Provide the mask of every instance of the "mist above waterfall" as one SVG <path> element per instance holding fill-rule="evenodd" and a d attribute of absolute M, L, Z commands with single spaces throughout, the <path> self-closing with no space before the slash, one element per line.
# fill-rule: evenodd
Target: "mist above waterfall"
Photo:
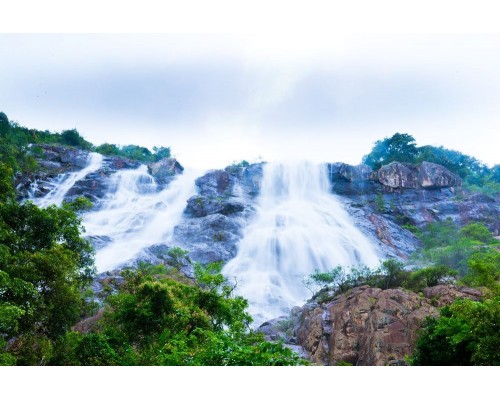
<path fill-rule="evenodd" d="M 250 304 L 249 310 L 257 324 L 287 313 L 291 307 L 302 304 L 310 296 L 303 283 L 303 278 L 315 270 L 326 271 L 338 265 L 352 266 L 362 264 L 372 267 L 378 263 L 379 258 L 372 244 L 355 226 L 337 198 L 330 193 L 326 165 L 304 162 L 272 163 L 265 165 L 262 185 L 255 218 L 246 228 L 236 257 L 224 267 L 225 276 L 235 277 L 238 282 L 238 293 L 249 300 Z"/>

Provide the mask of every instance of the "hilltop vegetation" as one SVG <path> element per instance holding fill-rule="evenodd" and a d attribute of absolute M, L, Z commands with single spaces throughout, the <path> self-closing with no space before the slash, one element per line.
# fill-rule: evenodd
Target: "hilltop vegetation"
<path fill-rule="evenodd" d="M 140 161 L 145 163 L 158 161 L 163 158 L 167 158 L 171 156 L 171 152 L 169 147 L 153 147 L 152 151 L 145 147 L 134 145 L 119 146 L 114 144 L 105 143 L 101 145 L 96 146 L 82 137 L 76 129 L 65 130 L 60 133 L 27 128 L 9 120 L 5 113 L 0 112 L 0 156 L 2 161 L 10 164 L 14 171 L 29 172 L 36 170 L 36 164 L 33 152 L 28 151 L 31 145 L 42 144 L 62 145 L 99 153 L 105 155 L 112 155 Z"/>
<path fill-rule="evenodd" d="M 441 146 L 437 147 L 428 145 L 418 147 L 415 139 L 410 135 L 406 133 L 396 133 L 391 137 L 376 141 L 370 153 L 364 156 L 362 162 L 375 169 L 379 168 L 394 161 L 416 164 L 420 164 L 424 161 L 436 163 L 441 165 L 460 176 L 464 181 L 464 187 L 470 190 L 482 192 L 494 196 L 500 194 L 500 165 L 496 165 L 490 168 L 475 158 L 454 150 L 447 149 Z"/>

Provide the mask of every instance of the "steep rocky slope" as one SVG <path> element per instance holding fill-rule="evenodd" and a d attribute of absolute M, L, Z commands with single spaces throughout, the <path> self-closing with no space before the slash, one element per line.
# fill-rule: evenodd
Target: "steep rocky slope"
<path fill-rule="evenodd" d="M 62 146 L 40 144 L 35 146 L 33 151 L 40 169 L 34 173 L 26 176 L 20 175 L 16 176 L 16 187 L 19 199 L 35 198 L 44 196 L 57 184 L 60 176 L 65 173 L 79 171 L 87 165 L 89 155 L 88 151 Z M 92 201 L 94 206 L 98 207 L 102 199 L 114 188 L 110 186 L 110 175 L 124 169 L 135 169 L 140 166 L 141 162 L 117 156 L 104 156 L 100 168 L 81 179 L 69 190 L 65 198 L 71 200 L 80 196 L 86 197 Z M 168 158 L 148 165 L 148 171 L 155 179 L 160 190 L 171 182 L 175 175 L 182 173 L 183 168 L 175 158 Z"/>
<path fill-rule="evenodd" d="M 410 355 L 414 348 L 418 330 L 426 316 L 439 316 L 439 307 L 449 304 L 458 298 L 480 299 L 481 294 L 479 290 L 448 285 L 440 285 L 435 287 L 425 289 L 422 295 L 399 288 L 383 290 L 366 286 L 360 286 L 320 304 L 312 300 L 301 307 L 295 307 L 289 316 L 281 317 L 263 324 L 259 329 L 271 340 L 281 339 L 301 353 L 312 362 L 319 365 L 334 365 L 345 363 L 356 365 L 406 365 L 405 357 Z"/>

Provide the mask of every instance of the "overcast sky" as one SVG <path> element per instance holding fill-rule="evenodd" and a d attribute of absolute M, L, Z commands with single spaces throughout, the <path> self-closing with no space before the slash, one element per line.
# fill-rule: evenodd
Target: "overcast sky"
<path fill-rule="evenodd" d="M 96 144 L 108 143 L 168 146 L 184 165 L 202 168 L 222 167 L 236 160 L 256 161 L 259 157 L 268 161 L 292 157 L 308 158 L 320 161 L 341 161 L 356 164 L 370 151 L 374 141 L 399 132 L 406 132 L 414 136 L 418 144 L 442 145 L 474 156 L 491 165 L 499 163 L 500 135 L 500 35 L 398 35 L 300 36 L 182 35 L 18 35 L 0 34 L 0 108 L 10 119 L 28 127 L 58 131 L 75 127 L 87 139 Z"/>

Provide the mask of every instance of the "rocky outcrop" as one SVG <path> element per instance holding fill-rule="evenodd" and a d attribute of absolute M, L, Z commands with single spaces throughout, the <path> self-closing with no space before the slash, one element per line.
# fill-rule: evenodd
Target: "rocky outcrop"
<path fill-rule="evenodd" d="M 310 301 L 302 307 L 296 307 L 288 317 L 283 317 L 265 323 L 259 329 L 270 340 L 282 339 L 291 346 L 300 346 L 302 354 L 315 364 L 324 365 L 335 365 L 345 363 L 356 365 L 406 365 L 405 357 L 411 354 L 414 348 L 418 330 L 426 317 L 439 315 L 438 307 L 449 304 L 457 298 L 468 298 L 479 301 L 482 293 L 478 290 L 448 285 L 440 285 L 425 290 L 423 296 L 400 288 L 383 290 L 366 286 L 357 287 L 322 304 Z"/>
<path fill-rule="evenodd" d="M 461 179 L 441 165 L 425 162 L 418 166 L 394 162 L 383 167 L 378 171 L 372 171 L 367 165 L 351 166 L 341 163 L 328 164 L 333 193 L 339 194 L 351 216 L 356 219 L 359 227 L 374 239 L 381 240 L 384 253 L 395 255 L 411 252 L 419 245 L 415 238 L 401 230 L 401 226 L 410 225 L 421 227 L 431 222 L 442 221 L 450 218 L 461 227 L 471 222 L 482 222 L 496 235 L 500 234 L 500 204 L 494 199 L 482 194 L 468 192 L 461 188 Z"/>
<path fill-rule="evenodd" d="M 242 236 L 242 230 L 248 219 L 255 211 L 254 206 L 255 198 L 259 191 L 262 178 L 262 164 L 253 164 L 247 167 L 229 167 L 224 170 L 212 170 L 195 180 L 198 194 L 188 199 L 183 220 L 174 228 L 174 243 L 188 250 L 191 260 L 203 263 L 218 261 L 227 261 L 236 256 L 237 245 Z"/>
<path fill-rule="evenodd" d="M 462 179 L 444 167 L 437 164 L 423 161 L 421 165 L 414 165 L 406 163 L 395 162 L 382 166 L 378 171 L 374 171 L 368 166 L 363 164 L 355 166 L 342 163 L 338 163 L 326 164 L 335 193 L 347 195 L 364 194 L 371 191 L 388 192 L 400 189 L 413 189 L 424 188 L 428 189 L 458 187 L 462 185 Z"/>
<path fill-rule="evenodd" d="M 19 200 L 44 196 L 53 188 L 63 174 L 80 170 L 88 165 L 89 151 L 62 146 L 40 144 L 32 147 L 32 152 L 35 156 L 40 169 L 35 174 L 16 177 L 16 186 Z M 139 168 L 141 162 L 115 156 L 104 156 L 101 168 L 76 182 L 67 194 L 66 198 L 70 200 L 80 196 L 88 197 L 96 206 L 109 190 L 109 177 L 114 173 L 122 169 L 128 169 Z"/>
<path fill-rule="evenodd" d="M 158 184 L 163 185 L 170 183 L 175 176 L 183 172 L 184 168 L 175 158 L 166 158 L 158 161 L 159 162 L 150 163 L 148 166 L 148 173 L 153 176 Z"/>
<path fill-rule="evenodd" d="M 379 182 L 384 186 L 391 189 L 400 188 L 415 188 L 418 186 L 417 182 L 418 172 L 417 168 L 397 162 L 393 162 L 389 164 L 382 166 L 378 171 L 376 175 Z"/>
<path fill-rule="evenodd" d="M 457 187 L 461 186 L 462 182 L 461 178 L 451 172 L 441 165 L 424 161 L 421 165 L 417 166 L 405 163 L 395 162 L 383 166 L 377 171 L 376 176 L 379 182 L 385 187 L 393 189 L 409 188 L 413 189 L 422 188 L 440 188 Z"/>
<path fill-rule="evenodd" d="M 452 173 L 444 167 L 437 164 L 423 161 L 418 170 L 418 185 L 423 188 L 439 188 L 456 187 L 461 186 L 462 182 L 461 178 L 456 175 Z"/>

